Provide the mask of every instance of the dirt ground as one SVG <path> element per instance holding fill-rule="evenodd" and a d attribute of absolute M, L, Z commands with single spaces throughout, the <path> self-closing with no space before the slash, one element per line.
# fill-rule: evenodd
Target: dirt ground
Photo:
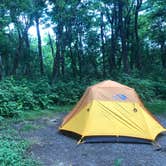
<path fill-rule="evenodd" d="M 162 135 L 158 137 L 157 142 L 161 145 L 162 149 L 157 149 L 154 145 L 148 144 L 134 144 L 130 143 L 126 144 L 122 143 L 89 143 L 77 145 L 77 141 L 74 139 L 61 134 L 58 130 L 59 125 L 65 113 L 59 113 L 50 119 L 46 117 L 32 121 L 27 121 L 19 123 L 15 126 L 19 132 L 22 138 L 27 139 L 33 144 L 29 150 L 29 154 L 33 155 L 33 158 L 40 161 L 44 166 L 166 166 L 166 134 L 162 134 Z M 166 127 L 166 119 L 161 117 L 157 117 L 162 124 Z M 25 126 L 29 125 L 29 127 Z"/>

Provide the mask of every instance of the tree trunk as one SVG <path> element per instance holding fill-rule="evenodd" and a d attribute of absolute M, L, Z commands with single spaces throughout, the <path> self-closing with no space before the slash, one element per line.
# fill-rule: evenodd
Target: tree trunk
<path fill-rule="evenodd" d="M 72 48 L 70 44 L 69 49 L 70 53 L 71 63 L 73 76 L 75 79 L 77 75 L 77 69 L 76 62 L 76 58 L 73 54 Z"/>
<path fill-rule="evenodd" d="M 110 17 L 110 15 L 107 9 L 106 10 L 106 14 L 107 18 L 111 25 L 111 47 L 109 59 L 109 67 L 110 75 L 112 71 L 116 66 L 115 58 L 116 54 L 116 43 L 118 34 L 117 33 L 117 14 L 116 5 L 114 2 L 114 7 L 112 11 L 112 17 Z"/>
<path fill-rule="evenodd" d="M 135 11 L 135 18 L 134 25 L 135 39 L 136 46 L 135 47 L 135 54 L 136 60 L 135 64 L 138 69 L 142 68 L 141 67 L 141 58 L 140 47 L 140 43 L 138 33 L 138 16 L 139 10 L 142 4 L 142 0 L 137 0 L 137 3 Z"/>
<path fill-rule="evenodd" d="M 24 75 L 29 75 L 30 73 L 30 46 L 28 34 L 28 30 L 25 30 L 24 33 L 24 39 L 26 47 L 26 51 L 25 56 L 26 56 L 25 59 L 25 68 L 23 69 L 25 69 L 24 73 L 26 74 Z"/>
<path fill-rule="evenodd" d="M 121 0 L 118 1 L 119 9 L 119 28 L 121 41 L 122 47 L 122 57 L 124 72 L 127 73 L 129 72 L 129 65 L 127 51 L 126 36 L 126 32 L 124 27 L 123 14 L 124 4 L 122 3 L 125 3 Z"/>
<path fill-rule="evenodd" d="M 55 56 L 54 53 L 55 55 L 53 44 L 50 34 L 48 33 L 49 42 L 52 54 L 53 58 Z"/>
<path fill-rule="evenodd" d="M 52 74 L 52 82 L 56 81 L 57 79 L 60 75 L 60 66 L 61 56 L 61 52 L 62 46 L 61 48 L 62 43 L 61 39 L 63 28 L 63 26 L 61 22 L 59 20 L 56 30 L 56 55 L 54 57 L 53 69 Z"/>
<path fill-rule="evenodd" d="M 132 40 L 130 49 L 131 51 L 130 61 L 130 65 L 131 71 L 134 67 L 135 63 L 135 53 L 134 55 L 135 49 L 135 44 L 134 39 L 134 35 L 132 32 L 131 37 L 131 42 Z"/>
<path fill-rule="evenodd" d="M 98 65 L 96 59 L 97 58 L 95 58 L 92 56 L 91 55 L 89 59 L 89 63 L 91 63 L 92 67 L 93 67 L 95 76 L 96 78 L 100 78 L 97 65 Z"/>
<path fill-rule="evenodd" d="M 81 52 L 80 45 L 81 45 L 79 40 L 79 34 L 77 34 L 77 40 L 75 45 L 75 48 L 77 52 L 77 57 L 78 57 L 78 70 L 79 70 L 79 77 L 80 77 L 80 82 L 82 80 L 82 52 Z M 81 38 L 81 37 L 80 37 Z M 80 40 L 81 40 L 81 39 Z"/>
<path fill-rule="evenodd" d="M 114 69 L 116 65 L 115 61 L 116 49 L 116 41 L 117 37 L 116 34 L 117 36 L 116 31 L 117 31 L 116 28 L 116 10 L 114 5 L 114 9 L 112 17 L 111 28 L 111 34 L 112 32 L 111 40 L 111 45 L 110 60 L 110 75 L 113 69 Z"/>
<path fill-rule="evenodd" d="M 53 69 L 52 78 L 52 82 L 56 80 L 59 76 L 60 71 L 59 70 L 60 55 L 60 46 L 57 40 L 56 45 L 56 54 L 54 58 Z"/>
<path fill-rule="evenodd" d="M 38 52 L 39 56 L 40 70 L 41 75 L 45 74 L 44 73 L 43 60 L 42 49 L 41 42 L 41 38 L 39 24 L 39 19 L 37 16 L 35 19 L 36 24 L 36 28 L 38 41 Z"/>
<path fill-rule="evenodd" d="M 65 72 L 65 56 L 64 58 L 65 52 L 65 45 L 63 45 L 65 44 L 61 45 L 61 58 L 60 56 L 61 60 L 61 64 L 60 62 L 61 66 L 61 73 L 63 78 L 64 78 Z"/>
<path fill-rule="evenodd" d="M 100 18 L 101 16 L 100 21 L 100 30 L 101 42 L 101 46 L 102 58 L 103 72 L 103 78 L 107 77 L 106 76 L 105 61 L 105 48 L 104 44 L 105 46 L 104 39 L 104 23 L 103 18 L 103 14 L 101 11 Z"/>
<path fill-rule="evenodd" d="M 17 27 L 18 37 L 18 47 L 15 54 L 13 65 L 12 74 L 15 75 L 16 75 L 16 71 L 18 67 L 19 63 L 19 58 L 20 58 L 22 54 L 22 50 L 23 46 L 22 45 L 23 43 L 20 31 Z"/>

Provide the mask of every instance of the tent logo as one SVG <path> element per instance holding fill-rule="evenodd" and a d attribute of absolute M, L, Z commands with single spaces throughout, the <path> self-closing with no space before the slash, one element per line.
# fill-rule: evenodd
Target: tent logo
<path fill-rule="evenodd" d="M 118 94 L 114 96 L 113 95 L 114 100 L 120 100 L 118 99 L 123 100 L 125 100 L 123 101 L 127 100 L 127 96 L 126 96 L 123 94 Z"/>

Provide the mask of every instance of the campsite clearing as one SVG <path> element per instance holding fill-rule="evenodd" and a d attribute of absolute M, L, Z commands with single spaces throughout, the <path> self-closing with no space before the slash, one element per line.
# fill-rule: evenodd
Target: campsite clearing
<path fill-rule="evenodd" d="M 62 119 L 67 113 L 57 113 L 52 117 L 45 117 L 38 119 L 30 121 L 26 121 L 16 124 L 14 124 L 14 128 L 19 131 L 21 137 L 30 141 L 32 145 L 27 153 L 34 155 L 32 155 L 35 160 L 39 160 L 45 166 L 117 166 L 115 165 L 122 166 L 143 166 L 147 165 L 154 166 L 165 166 L 166 160 L 166 152 L 164 148 L 166 148 L 166 134 L 162 134 L 162 136 L 158 137 L 157 142 L 159 142 L 163 149 L 158 151 L 156 149 L 153 145 L 149 144 L 117 143 L 103 143 L 83 144 L 77 145 L 77 140 L 65 136 L 58 132 L 58 128 L 60 124 Z M 27 131 L 22 129 L 28 124 L 32 126 L 42 126 L 36 128 L 31 126 L 32 130 Z M 166 119 L 162 117 L 158 116 L 157 117 L 164 126 L 166 126 Z"/>

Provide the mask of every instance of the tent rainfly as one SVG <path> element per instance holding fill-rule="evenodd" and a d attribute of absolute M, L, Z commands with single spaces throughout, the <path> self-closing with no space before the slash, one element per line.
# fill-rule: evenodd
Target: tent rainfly
<path fill-rule="evenodd" d="M 80 139 L 78 143 L 89 142 L 125 142 L 148 143 L 154 141 L 157 136 L 162 132 L 166 131 L 166 130 L 151 114 L 144 106 L 134 89 L 129 87 L 113 81 L 108 80 L 99 83 L 95 85 L 88 87 L 84 94 L 80 100 L 71 112 L 64 118 L 62 123 L 59 129 L 62 131 L 66 131 L 74 133 L 79 135 Z"/>

